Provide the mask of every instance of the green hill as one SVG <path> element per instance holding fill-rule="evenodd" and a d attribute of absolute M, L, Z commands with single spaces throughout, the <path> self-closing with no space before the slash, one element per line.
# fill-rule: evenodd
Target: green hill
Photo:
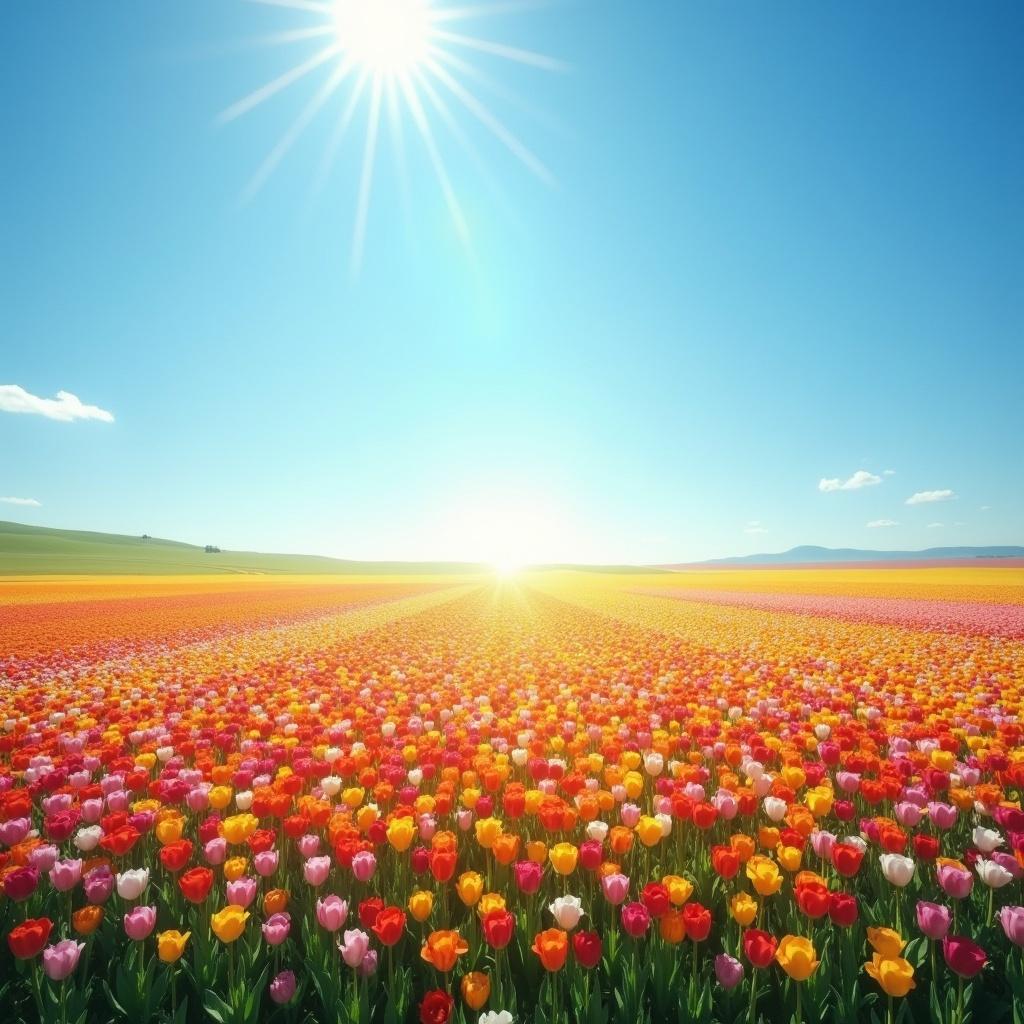
<path fill-rule="evenodd" d="M 474 574 L 489 571 L 483 564 L 462 562 L 406 562 L 344 560 L 318 556 L 226 551 L 207 552 L 203 547 L 157 538 L 55 529 L 0 521 L 0 575 L 157 574 L 333 574 L 369 575 L 404 574 Z"/>

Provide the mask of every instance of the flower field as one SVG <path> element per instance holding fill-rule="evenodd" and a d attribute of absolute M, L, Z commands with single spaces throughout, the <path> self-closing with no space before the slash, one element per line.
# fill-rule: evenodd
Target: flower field
<path fill-rule="evenodd" d="M 4 1021 L 293 1022 L 655 1022 L 1024 1021 L 1024 586 L 1019 569 L 808 572 L 775 589 L 754 573 L 709 577 L 537 573 L 504 582 L 471 577 L 330 581 L 170 579 L 0 583 L 0 1000 Z"/>

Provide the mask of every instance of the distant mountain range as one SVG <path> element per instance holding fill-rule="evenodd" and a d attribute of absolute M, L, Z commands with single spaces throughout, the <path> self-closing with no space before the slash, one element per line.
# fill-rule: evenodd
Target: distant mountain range
<path fill-rule="evenodd" d="M 785 565 L 878 562 L 929 562 L 972 559 L 970 560 L 1024 559 L 1024 545 L 936 547 L 920 550 L 893 551 L 846 548 L 831 548 L 808 545 L 801 545 L 779 553 L 763 553 L 706 560 L 699 563 L 687 563 L 706 566 L 719 565 Z M 665 568 L 681 568 L 685 566 L 679 565 Z"/>
<path fill-rule="evenodd" d="M 205 547 L 141 535 L 123 535 L 49 528 L 0 521 L 0 575 L 177 574 L 267 574 L 408 575 L 413 574 L 472 575 L 493 573 L 493 567 L 483 563 L 444 561 L 428 562 L 347 560 L 322 556 L 265 553 L 223 550 L 215 545 Z M 784 551 L 669 565 L 625 565 L 541 564 L 528 567 L 535 571 L 579 571 L 605 573 L 656 573 L 705 567 L 754 565 L 771 566 L 834 564 L 973 562 L 1024 561 L 1024 546 L 954 547 L 932 548 L 920 551 L 882 551 L 801 546 Z"/>

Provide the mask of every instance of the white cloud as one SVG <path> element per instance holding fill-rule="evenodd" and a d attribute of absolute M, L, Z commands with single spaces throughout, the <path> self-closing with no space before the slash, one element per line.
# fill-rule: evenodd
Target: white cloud
<path fill-rule="evenodd" d="M 928 524 L 927 523 L 927 528 L 932 529 L 943 528 L 945 524 L 941 522 L 933 522 Z"/>
<path fill-rule="evenodd" d="M 919 504 L 941 502 L 955 499 L 956 495 L 954 491 L 949 489 L 942 489 L 917 492 L 908 498 L 905 503 L 907 505 L 915 505 Z"/>
<path fill-rule="evenodd" d="M 982 511 L 988 511 L 991 509 L 991 505 L 982 505 L 984 506 L 980 506 L 979 510 Z"/>
<path fill-rule="evenodd" d="M 34 395 L 17 385 L 0 385 L 0 411 L 15 413 L 42 415 L 47 418 L 64 422 L 70 422 L 76 420 L 97 420 L 105 422 L 114 422 L 114 416 L 108 411 L 93 405 L 84 404 L 76 395 L 66 391 L 58 391 L 56 398 L 44 398 Z"/>
<path fill-rule="evenodd" d="M 0 503 L 30 507 L 41 507 L 41 502 L 33 498 L 13 497 L 0 497 Z"/>
<path fill-rule="evenodd" d="M 890 476 L 895 475 L 896 471 L 892 469 L 883 469 L 883 476 Z"/>
<path fill-rule="evenodd" d="M 899 522 L 889 519 L 876 519 L 869 522 L 865 525 L 869 528 L 881 528 L 894 527 L 899 525 Z"/>
<path fill-rule="evenodd" d="M 830 492 L 842 490 L 856 490 L 867 486 L 878 485 L 882 478 L 863 469 L 856 471 L 851 477 L 844 481 L 839 478 L 822 478 L 819 483 L 818 488 L 820 492 Z"/>
<path fill-rule="evenodd" d="M 763 534 L 768 532 L 766 528 L 762 525 L 760 521 L 750 521 L 744 529 L 744 532 L 748 534 Z"/>

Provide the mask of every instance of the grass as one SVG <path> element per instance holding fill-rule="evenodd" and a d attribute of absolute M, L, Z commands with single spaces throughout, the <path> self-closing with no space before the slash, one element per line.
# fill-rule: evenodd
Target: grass
<path fill-rule="evenodd" d="M 0 521 L 0 576 L 44 575 L 203 575 L 207 574 L 334 575 L 374 575 L 473 574 L 488 571 L 486 567 L 476 563 L 454 562 L 416 562 L 344 560 L 318 556 L 226 551 L 207 553 L 202 547 L 165 539 L 56 529 Z"/>

